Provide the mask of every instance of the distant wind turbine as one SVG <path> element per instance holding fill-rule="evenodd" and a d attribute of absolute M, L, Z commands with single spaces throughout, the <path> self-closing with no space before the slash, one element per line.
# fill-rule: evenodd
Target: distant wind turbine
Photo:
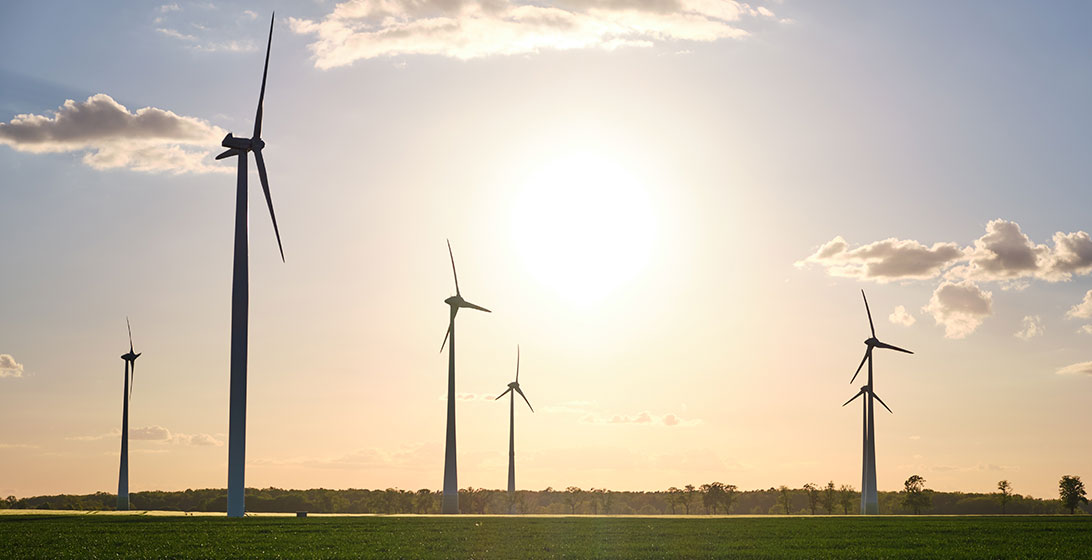
<path fill-rule="evenodd" d="M 861 507 L 860 512 L 865 515 L 873 515 L 878 514 L 878 499 L 876 477 L 874 410 L 873 399 L 877 400 L 890 412 L 890 408 L 873 392 L 873 350 L 877 348 L 886 349 L 912 354 L 913 352 L 879 341 L 876 337 L 874 326 L 864 291 L 861 291 L 870 325 L 871 337 L 864 341 L 867 346 L 865 354 L 850 383 L 854 381 L 867 361 L 868 367 L 868 382 L 853 398 L 846 402 L 843 406 L 862 395 L 866 395 L 864 402 L 864 411 Z"/>
<path fill-rule="evenodd" d="M 227 513 L 229 517 L 242 517 L 245 512 L 244 494 L 246 415 L 248 306 L 249 293 L 248 270 L 248 239 L 247 152 L 253 152 L 283 263 L 284 256 L 270 193 L 262 150 L 266 146 L 261 137 L 264 98 L 275 12 L 271 21 L 261 88 L 252 138 L 236 138 L 229 132 L 222 141 L 222 147 L 230 148 L 217 156 L 217 160 L 233 156 L 238 157 L 237 189 L 235 223 L 231 331 L 228 484 Z"/>
<path fill-rule="evenodd" d="M 507 489 L 510 503 L 514 509 L 513 499 L 515 491 L 514 441 L 514 396 L 516 392 L 524 399 L 532 413 L 534 412 L 532 407 L 521 389 L 518 381 L 519 375 L 519 347 L 517 344 L 517 355 L 516 374 L 515 381 L 508 384 L 508 389 L 498 396 L 495 400 L 498 400 L 507 394 L 510 394 L 510 429 L 509 452 L 508 485 Z M 514 513 L 513 509 L 508 513 Z"/>
<path fill-rule="evenodd" d="M 445 303 L 449 305 L 450 311 L 449 326 L 440 350 L 441 352 L 450 339 L 449 350 L 448 390 L 447 403 L 447 420 L 442 513 L 447 514 L 459 514 L 455 425 L 455 321 L 457 313 L 460 308 L 469 308 L 490 313 L 486 308 L 467 302 L 462 298 L 457 279 L 457 274 L 450 242 L 447 241 L 451 261 L 457 294 L 446 299 Z"/>
<path fill-rule="evenodd" d="M 118 510 L 129 510 L 128 457 L 128 426 L 129 402 L 131 398 L 133 382 L 135 378 L 135 361 L 142 354 L 134 353 L 131 330 L 128 317 L 127 324 L 129 334 L 130 346 L 129 352 L 121 356 L 125 363 L 125 376 L 123 398 L 123 414 L 121 436 L 121 452 L 118 491 Z"/>

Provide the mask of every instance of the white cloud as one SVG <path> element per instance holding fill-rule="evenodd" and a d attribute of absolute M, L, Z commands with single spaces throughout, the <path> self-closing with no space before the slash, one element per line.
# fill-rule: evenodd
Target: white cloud
<path fill-rule="evenodd" d="M 1026 340 L 1042 335 L 1045 329 L 1040 316 L 1025 316 L 1022 321 L 1022 326 L 1021 330 L 1015 333 L 1014 336 Z"/>
<path fill-rule="evenodd" d="M 176 3 L 170 3 L 172 4 L 167 4 L 159 6 L 159 11 L 162 13 L 172 12 L 176 11 L 180 11 L 180 6 Z"/>
<path fill-rule="evenodd" d="M 839 235 L 822 245 L 812 255 L 794 264 L 799 267 L 815 264 L 823 268 L 829 275 L 875 281 L 881 283 L 897 280 L 935 278 L 947 266 L 956 262 L 964 255 L 956 243 L 937 243 L 927 246 L 917 241 L 892 238 L 853 248 Z"/>
<path fill-rule="evenodd" d="M 1066 315 L 1071 318 L 1092 318 L 1092 290 L 1089 290 L 1085 295 L 1081 303 L 1078 304 L 1069 309 Z"/>
<path fill-rule="evenodd" d="M 108 95 L 99 93 L 90 97 L 84 102 L 68 100 L 51 116 L 28 114 L 17 115 L 8 123 L 0 123 L 0 142 L 18 151 L 33 153 L 83 152 L 83 163 L 97 170 L 124 168 L 138 171 L 182 173 L 233 172 L 235 167 L 211 165 L 211 159 L 226 131 L 201 119 L 178 115 L 168 110 L 146 107 L 132 113 Z"/>
<path fill-rule="evenodd" d="M 895 324 L 906 326 L 911 326 L 916 322 L 916 318 L 912 314 L 908 312 L 904 306 L 900 305 L 895 307 L 893 313 L 889 315 L 889 321 Z"/>
<path fill-rule="evenodd" d="M 767 8 L 756 9 L 732 0 L 568 0 L 555 5 L 522 3 L 511 0 L 351 0 L 336 5 L 332 12 L 319 21 L 289 18 L 290 27 L 295 33 L 316 36 L 309 46 L 314 55 L 316 67 L 324 69 L 348 65 L 357 60 L 396 55 L 422 54 L 444 56 L 464 60 L 497 55 L 531 54 L 542 51 L 595 48 L 610 50 L 630 46 L 647 46 L 671 40 L 710 42 L 727 38 L 740 39 L 749 33 L 738 26 L 742 17 L 776 17 Z"/>
<path fill-rule="evenodd" d="M 257 19 L 258 15 L 257 13 L 251 10 L 248 9 L 243 11 L 243 15 L 249 20 L 253 20 Z"/>
<path fill-rule="evenodd" d="M 961 339 L 973 333 L 992 312 L 992 293 L 981 289 L 974 282 L 966 281 L 955 283 L 946 281 L 935 290 L 928 304 L 922 309 L 932 315 L 937 324 L 945 326 L 945 338 Z"/>
<path fill-rule="evenodd" d="M 1092 361 L 1077 363 L 1060 368 L 1056 372 L 1058 375 L 1087 375 L 1092 376 Z"/>
<path fill-rule="evenodd" d="M 987 281 L 1003 280 L 1040 275 L 1048 263 L 1051 252 L 1047 246 L 1033 243 L 1016 222 L 997 219 L 987 223 L 987 234 L 974 241 L 973 247 L 968 250 L 968 264 L 956 270 L 953 274 L 960 278 Z"/>
<path fill-rule="evenodd" d="M 1083 326 L 1079 328 L 1077 332 L 1080 333 L 1092 335 L 1092 325 L 1083 325 Z"/>
<path fill-rule="evenodd" d="M 12 355 L 6 354 L 0 354 L 0 378 L 5 377 L 22 377 L 24 370 L 24 366 L 16 361 Z"/>

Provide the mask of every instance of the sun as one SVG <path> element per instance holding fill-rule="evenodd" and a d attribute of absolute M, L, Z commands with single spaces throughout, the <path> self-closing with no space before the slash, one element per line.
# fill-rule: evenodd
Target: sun
<path fill-rule="evenodd" d="M 523 186 L 513 214 L 513 236 L 525 265 L 537 280 L 555 290 L 564 298 L 577 303 L 591 303 L 607 297 L 633 279 L 647 266 L 655 237 L 656 221 L 647 186 L 625 168 L 615 162 L 591 153 L 576 153 L 552 160 L 532 175 Z"/>

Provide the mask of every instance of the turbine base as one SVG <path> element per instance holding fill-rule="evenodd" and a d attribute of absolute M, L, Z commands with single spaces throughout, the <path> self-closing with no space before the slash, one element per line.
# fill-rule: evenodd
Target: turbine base
<path fill-rule="evenodd" d="M 444 514 L 460 514 L 458 495 L 457 493 L 444 493 L 443 495 L 441 513 Z"/>

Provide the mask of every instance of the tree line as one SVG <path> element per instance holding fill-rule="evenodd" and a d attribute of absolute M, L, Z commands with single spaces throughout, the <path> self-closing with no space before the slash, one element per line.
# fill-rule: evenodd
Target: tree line
<path fill-rule="evenodd" d="M 459 490 L 463 513 L 492 514 L 507 513 L 513 505 L 516 512 L 530 514 L 643 515 L 730 515 L 734 514 L 843 515 L 859 513 L 860 494 L 853 486 L 829 482 L 824 485 L 808 483 L 798 488 L 783 487 L 741 491 L 734 485 L 715 482 L 644 492 L 572 487 L 562 489 L 522 490 L 509 497 L 507 491 L 477 488 Z M 901 492 L 879 492 L 880 514 L 1029 514 L 1092 513 L 1081 477 L 1066 475 L 1059 482 L 1059 497 L 1046 499 L 1017 494 L 1007 480 L 1000 481 L 996 493 L 939 492 L 927 488 L 923 477 L 914 475 L 907 479 Z M 273 488 L 245 489 L 248 512 L 306 512 L 322 513 L 439 514 L 442 492 L 428 489 L 412 490 L 321 489 L 297 490 Z M 142 510 L 196 512 L 225 512 L 227 495 L 225 489 L 190 489 L 183 491 L 158 491 L 130 493 L 131 509 Z M 59 495 L 18 498 L 10 496 L 0 502 L 0 509 L 113 510 L 117 502 L 114 494 L 101 492 L 87 495 Z"/>

